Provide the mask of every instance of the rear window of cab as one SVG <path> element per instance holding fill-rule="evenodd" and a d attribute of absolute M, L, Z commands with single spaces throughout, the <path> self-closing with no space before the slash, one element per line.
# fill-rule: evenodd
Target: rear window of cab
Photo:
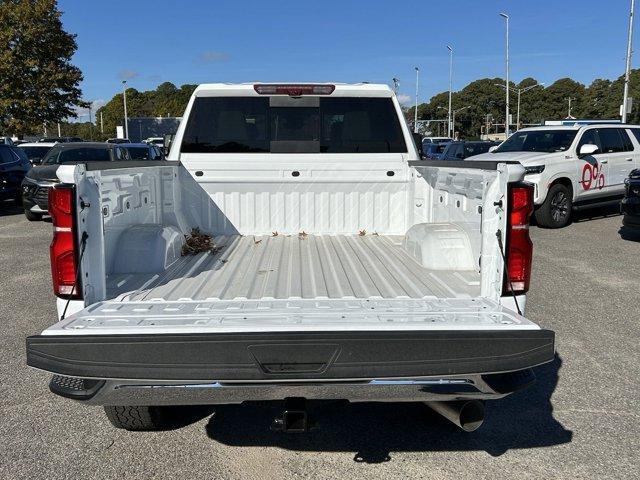
<path fill-rule="evenodd" d="M 273 97 L 197 97 L 189 116 L 180 151 L 188 153 L 406 153 L 407 149 L 397 113 L 391 98 L 343 97 Z"/>

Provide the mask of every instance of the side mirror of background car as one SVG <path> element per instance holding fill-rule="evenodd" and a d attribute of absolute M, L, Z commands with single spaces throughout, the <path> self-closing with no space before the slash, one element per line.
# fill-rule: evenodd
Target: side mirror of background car
<path fill-rule="evenodd" d="M 488 151 L 490 153 L 492 153 L 499 147 L 496 145 L 492 146 L 491 146 Z"/>
<path fill-rule="evenodd" d="M 585 144 L 581 146 L 578 154 L 579 158 L 580 158 L 591 155 L 597 152 L 599 149 L 597 145 L 589 144 Z"/>

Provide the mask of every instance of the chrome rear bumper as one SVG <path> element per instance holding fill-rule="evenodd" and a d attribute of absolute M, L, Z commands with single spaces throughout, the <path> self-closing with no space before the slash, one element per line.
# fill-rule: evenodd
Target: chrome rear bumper
<path fill-rule="evenodd" d="M 360 381 L 354 380 L 323 382 L 276 382 L 230 383 L 217 382 L 207 383 L 164 383 L 112 380 L 103 381 L 87 380 L 88 390 L 82 391 L 82 380 L 69 377 L 55 376 L 49 386 L 54 393 L 92 405 L 190 405 L 237 404 L 245 402 L 279 400 L 292 397 L 299 397 L 311 400 L 348 400 L 352 402 L 399 402 L 448 401 L 468 399 L 480 399 L 485 400 L 498 399 L 533 384 L 536 378 L 530 368 L 522 371 L 490 375 L 456 376 L 437 378 L 392 379 Z M 73 390 L 67 389 L 71 384 Z"/>

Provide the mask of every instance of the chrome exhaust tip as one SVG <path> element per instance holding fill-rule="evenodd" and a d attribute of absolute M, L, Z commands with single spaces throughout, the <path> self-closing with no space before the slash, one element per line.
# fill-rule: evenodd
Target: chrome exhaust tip
<path fill-rule="evenodd" d="M 427 406 L 466 432 L 472 432 L 478 429 L 484 423 L 485 411 L 484 402 L 480 400 L 465 400 L 461 401 L 451 401 L 447 402 L 439 401 L 424 402 Z"/>

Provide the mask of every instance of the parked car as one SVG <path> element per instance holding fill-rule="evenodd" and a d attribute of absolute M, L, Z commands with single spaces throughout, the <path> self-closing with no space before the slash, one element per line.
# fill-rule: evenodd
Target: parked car
<path fill-rule="evenodd" d="M 39 165 L 42 161 L 42 160 L 53 146 L 56 144 L 54 143 L 36 142 L 34 143 L 23 143 L 18 146 L 26 155 L 32 165 Z"/>
<path fill-rule="evenodd" d="M 554 334 L 525 319 L 523 310 L 531 272 L 532 250 L 528 227 L 533 205 L 533 186 L 522 183 L 525 168 L 518 164 L 424 165 L 393 92 L 387 85 L 271 84 L 206 84 L 195 89 L 175 139 L 172 163 L 114 169 L 60 165 L 57 175 L 65 182 L 51 190 L 53 233 L 51 252 L 53 285 L 61 321 L 27 340 L 27 364 L 52 373 L 51 392 L 90 405 L 102 405 L 113 426 L 133 430 L 160 429 L 171 405 L 238 403 L 284 399 L 287 407 L 274 424 L 284 431 L 303 431 L 309 428 L 303 400 L 422 401 L 468 431 L 482 424 L 484 400 L 501 398 L 534 382 L 532 367 L 554 360 Z M 321 113 L 331 116 L 330 128 L 317 120 Z"/>
<path fill-rule="evenodd" d="M 448 144 L 446 148 L 443 152 L 440 158 L 442 160 L 464 160 L 470 157 L 488 152 L 491 147 L 499 145 L 501 142 L 483 141 L 455 141 Z"/>
<path fill-rule="evenodd" d="M 440 159 L 448 144 L 449 143 L 424 143 L 423 141 L 422 146 L 423 154 L 427 159 L 436 160 Z"/>
<path fill-rule="evenodd" d="M 90 162 L 105 162 L 127 160 L 131 160 L 129 152 L 125 149 L 118 145 L 94 142 L 82 142 L 80 143 L 60 143 L 53 146 L 42 160 L 41 164 L 30 169 L 22 182 L 22 200 L 26 218 L 31 221 L 41 220 L 44 214 L 48 213 L 48 198 L 50 189 L 60 182 L 56 174 L 59 166 L 63 164 L 74 164 Z"/>
<path fill-rule="evenodd" d="M 164 160 L 164 154 L 158 147 L 153 144 L 143 143 L 127 143 L 122 145 L 129 153 L 132 160 Z"/>
<path fill-rule="evenodd" d="M 146 143 L 155 144 L 158 148 L 163 148 L 164 146 L 164 138 L 162 137 L 149 137 L 142 142 Z"/>
<path fill-rule="evenodd" d="M 552 126 L 527 128 L 517 131 L 490 153 L 475 156 L 469 160 L 512 161 L 520 162 L 526 169 L 526 180 L 535 186 L 535 218 L 539 226 L 549 228 L 561 228 L 569 223 L 573 209 L 600 206 L 613 203 L 619 203 L 624 193 L 624 181 L 633 169 L 640 167 L 640 126 L 613 124 L 591 124 L 580 126 Z"/>
<path fill-rule="evenodd" d="M 453 139 L 449 137 L 435 137 L 431 136 L 433 137 L 424 137 L 422 140 L 423 144 L 434 143 L 449 143 L 453 141 Z"/>
<path fill-rule="evenodd" d="M 40 143 L 59 143 L 84 142 L 83 138 L 77 137 L 44 137 L 37 141 Z"/>
<path fill-rule="evenodd" d="M 623 216 L 622 224 L 626 227 L 640 230 L 640 169 L 636 169 L 631 172 L 629 176 L 625 181 L 625 194 L 621 204 L 621 212 Z"/>
<path fill-rule="evenodd" d="M 31 166 L 30 162 L 24 152 L 17 147 L 10 145 L 0 143 L 0 200 L 4 201 L 11 199 L 15 200 L 18 205 L 21 199 L 21 193 L 20 186 Z"/>
<path fill-rule="evenodd" d="M 117 144 L 131 143 L 131 140 L 122 138 L 111 138 L 107 140 L 106 139 L 106 143 Z"/>

